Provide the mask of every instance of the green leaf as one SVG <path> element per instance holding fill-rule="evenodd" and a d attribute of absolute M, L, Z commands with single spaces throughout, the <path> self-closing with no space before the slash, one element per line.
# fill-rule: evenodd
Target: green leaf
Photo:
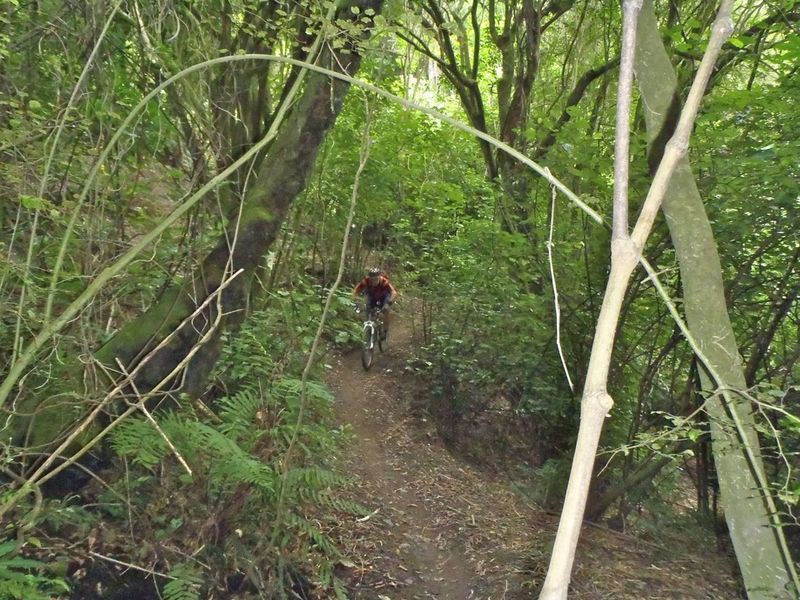
<path fill-rule="evenodd" d="M 730 44 L 737 48 L 742 48 L 746 45 L 745 42 L 742 37 L 738 36 L 733 36 L 728 40 Z"/>
<path fill-rule="evenodd" d="M 7 541 L 0 544 L 0 558 L 12 553 L 12 552 L 16 551 L 17 546 L 17 542 L 10 540 Z"/>
<path fill-rule="evenodd" d="M 24 195 L 20 195 L 20 202 L 23 207 L 33 210 L 42 210 L 51 205 L 46 199 L 36 196 Z"/>

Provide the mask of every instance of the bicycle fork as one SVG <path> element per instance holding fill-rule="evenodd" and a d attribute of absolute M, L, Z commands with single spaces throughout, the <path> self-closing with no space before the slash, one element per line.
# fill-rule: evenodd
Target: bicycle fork
<path fill-rule="evenodd" d="M 374 348 L 375 342 L 375 323 L 372 321 L 366 321 L 363 326 L 365 338 L 363 339 L 367 340 L 367 348 L 371 350 Z"/>

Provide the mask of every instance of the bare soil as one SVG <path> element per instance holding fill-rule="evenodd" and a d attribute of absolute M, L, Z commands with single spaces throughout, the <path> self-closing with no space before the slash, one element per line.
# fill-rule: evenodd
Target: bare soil
<path fill-rule="evenodd" d="M 356 476 L 350 493 L 351 499 L 368 508 L 366 516 L 349 518 L 331 531 L 348 557 L 339 564 L 339 575 L 346 583 L 350 599 L 400 600 L 451 599 L 507 600 L 536 598 L 545 576 L 558 519 L 513 491 L 508 481 L 465 463 L 447 452 L 430 421 L 412 415 L 413 395 L 425 393 L 406 366 L 414 339 L 406 318 L 395 316 L 386 354 L 377 355 L 371 371 L 363 372 L 358 351 L 335 359 L 328 381 L 336 393 L 337 418 L 352 428 L 353 440 L 341 467 Z M 577 552 L 570 593 L 570 599 L 679 599 L 730 600 L 740 597 L 732 559 L 717 552 L 713 539 L 665 539 L 656 543 L 594 526 L 585 525 Z"/>

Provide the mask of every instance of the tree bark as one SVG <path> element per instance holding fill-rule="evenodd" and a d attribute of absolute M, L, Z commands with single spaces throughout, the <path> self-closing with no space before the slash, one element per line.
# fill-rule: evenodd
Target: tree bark
<path fill-rule="evenodd" d="M 707 402 L 711 425 L 714 458 L 718 473 L 723 507 L 736 554 L 750 598 L 787 598 L 796 593 L 776 529 L 772 526 L 763 495 L 753 471 L 763 471 L 753 414 L 748 403 L 739 396 L 731 405 L 725 406 L 719 393 Z M 746 388 L 742 364 L 725 302 L 720 262 L 712 231 L 688 161 L 684 156 L 670 182 L 663 209 L 677 255 L 684 293 L 683 304 L 690 330 L 713 367 L 723 379 L 715 383 L 702 368 L 701 381 L 705 393 L 715 393 L 717 386 L 741 390 Z M 671 125 L 665 121 L 677 92 L 677 78 L 661 39 L 651 0 L 645 0 L 638 24 L 636 71 L 645 110 L 645 120 L 650 143 L 671 137 L 663 134 L 664 128 Z M 746 431 L 746 440 L 739 439 L 730 411 L 735 411 Z M 744 453 L 745 444 L 754 450 L 757 460 L 752 465 Z M 651 147 L 651 153 L 659 154 L 659 149 Z"/>
<path fill-rule="evenodd" d="M 143 355 L 153 348 L 208 296 L 215 291 L 228 274 L 243 269 L 243 273 L 221 294 L 221 330 L 233 328 L 242 320 L 253 275 L 261 260 L 276 238 L 295 197 L 303 190 L 314 167 L 317 152 L 340 111 L 349 87 L 349 83 L 317 73 L 309 73 L 300 99 L 287 118 L 247 191 L 239 213 L 231 216 L 231 224 L 192 278 L 170 290 L 145 313 L 125 327 L 96 353 L 96 358 L 111 366 L 118 360 L 130 370 Z M 169 373 L 199 340 L 216 317 L 214 308 L 183 328 L 172 342 L 149 361 L 136 382 L 139 391 L 149 389 Z M 213 341 L 201 349 L 190 364 L 185 375 L 185 392 L 198 394 L 218 356 L 219 336 L 217 332 Z M 354 45 L 334 54 L 325 50 L 321 62 L 333 70 L 338 63 L 350 75 L 357 71 L 361 58 Z M 340 11 L 340 19 L 351 15 L 350 6 L 358 5 L 362 16 L 366 9 L 379 10 L 383 0 L 356 0 Z"/>

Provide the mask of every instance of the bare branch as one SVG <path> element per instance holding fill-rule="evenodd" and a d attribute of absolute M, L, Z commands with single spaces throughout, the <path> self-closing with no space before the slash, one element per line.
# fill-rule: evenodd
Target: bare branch
<path fill-rule="evenodd" d="M 620 74 L 618 86 L 615 143 L 614 187 L 613 202 L 612 239 L 628 239 L 628 179 L 630 132 L 630 117 L 636 32 L 636 25 L 641 7 L 641 0 L 626 0 L 623 4 L 623 33 Z"/>

